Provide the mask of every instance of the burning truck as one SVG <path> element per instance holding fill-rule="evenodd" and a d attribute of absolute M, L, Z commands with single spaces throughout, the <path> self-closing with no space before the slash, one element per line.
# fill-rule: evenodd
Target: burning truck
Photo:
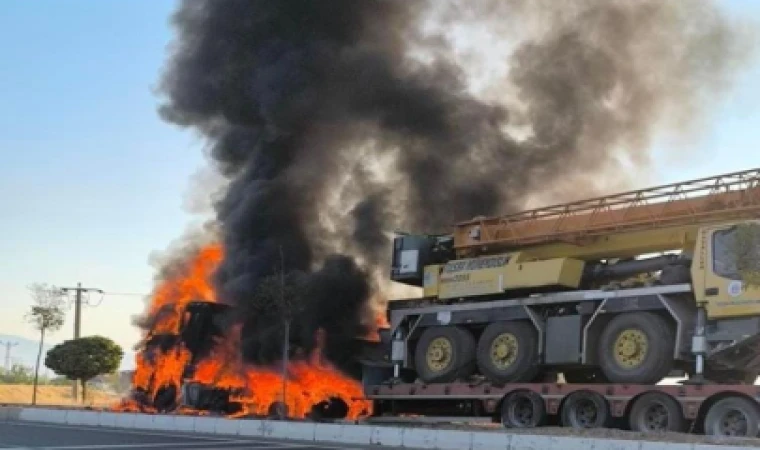
<path fill-rule="evenodd" d="M 357 418 L 371 414 L 371 403 L 365 400 L 361 384 L 361 357 L 338 368 L 323 357 L 324 330 L 316 330 L 317 346 L 308 354 L 304 354 L 297 334 L 288 335 L 287 348 L 283 339 L 283 356 L 280 361 L 264 366 L 244 362 L 241 340 L 244 325 L 237 320 L 239 313 L 236 308 L 216 301 L 210 283 L 211 274 L 222 256 L 221 246 L 211 245 L 198 251 L 183 270 L 159 284 L 150 300 L 143 322 L 147 332 L 137 348 L 136 367 L 129 396 L 114 406 L 114 410 L 150 413 L 211 414 L 233 417 L 277 417 L 323 419 Z M 380 348 L 379 334 L 356 336 L 356 346 L 363 352 L 378 352 Z M 382 325 L 384 319 L 378 317 L 378 323 Z"/>

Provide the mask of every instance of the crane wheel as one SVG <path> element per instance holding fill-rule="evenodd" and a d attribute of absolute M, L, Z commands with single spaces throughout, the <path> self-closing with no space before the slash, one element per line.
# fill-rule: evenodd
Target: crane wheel
<path fill-rule="evenodd" d="M 651 392 L 638 397 L 634 402 L 629 415 L 629 426 L 632 431 L 649 433 L 650 432 L 662 433 L 663 432 L 685 432 L 687 423 L 685 419 L 681 405 L 674 399 L 668 395 L 660 392 Z"/>
<path fill-rule="evenodd" d="M 476 347 L 475 340 L 470 331 L 460 327 L 452 326 L 437 326 L 428 328 L 423 332 L 416 346 L 415 357 L 415 367 L 418 376 L 424 383 L 444 383 L 467 377 L 473 373 L 475 368 L 473 355 Z"/>
<path fill-rule="evenodd" d="M 561 418 L 563 426 L 577 429 L 600 428 L 608 427 L 612 421 L 612 416 L 608 402 L 603 396 L 597 393 L 588 391 L 576 391 L 568 396 L 563 403 L 561 411 Z"/>
<path fill-rule="evenodd" d="M 603 373 L 608 380 L 613 383 L 642 384 L 656 384 L 668 375 L 673 365 L 674 331 L 667 321 L 660 316 L 649 312 L 636 312 L 617 315 L 607 324 L 598 341 L 598 360 Z"/>
<path fill-rule="evenodd" d="M 760 422 L 760 409 L 756 403 L 744 397 L 732 396 L 718 401 L 709 408 L 705 417 L 704 424 L 704 431 L 706 435 L 717 436 L 746 437 L 753 438 L 758 437 Z"/>
<path fill-rule="evenodd" d="M 534 428 L 539 427 L 545 424 L 547 417 L 547 413 L 546 406 L 543 399 L 536 393 L 531 391 L 516 391 L 508 394 L 503 400 L 501 410 L 501 421 L 503 426 L 507 428 Z"/>
<path fill-rule="evenodd" d="M 476 358 L 479 372 L 494 384 L 504 384 L 510 382 L 531 382 L 539 375 L 540 367 L 538 363 L 538 338 L 536 330 L 529 322 L 522 321 L 493 322 L 485 328 L 478 342 Z"/>

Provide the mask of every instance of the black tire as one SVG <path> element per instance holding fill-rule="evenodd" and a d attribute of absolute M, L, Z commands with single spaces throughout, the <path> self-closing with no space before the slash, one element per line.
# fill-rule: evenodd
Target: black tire
<path fill-rule="evenodd" d="M 589 368 L 585 369 L 570 369 L 563 372 L 563 377 L 566 383 L 571 384 L 584 384 L 605 383 L 609 382 L 603 372 L 599 369 L 594 369 Z"/>
<path fill-rule="evenodd" d="M 505 322 L 494 322 L 487 326 L 481 335 L 477 345 L 477 354 L 476 358 L 479 372 L 494 384 L 503 384 L 511 382 L 530 382 L 535 380 L 540 373 L 541 368 L 538 363 L 538 335 L 532 324 L 524 321 L 507 321 Z M 516 342 L 516 355 L 506 368 L 497 367 L 492 357 L 492 346 L 495 340 L 508 333 Z"/>
<path fill-rule="evenodd" d="M 471 333 L 465 329 L 453 326 L 439 326 L 426 329 L 422 334 L 417 344 L 415 354 L 415 367 L 418 376 L 424 383 L 441 383 L 452 382 L 466 377 L 472 374 L 475 368 L 474 364 L 475 340 Z M 428 364 L 427 355 L 430 345 L 440 337 L 450 343 L 452 349 L 449 361 L 440 368 L 435 368 Z"/>
<path fill-rule="evenodd" d="M 501 414 L 501 419 L 502 425 L 506 428 L 535 428 L 545 425 L 547 418 L 546 406 L 543 399 L 536 393 L 529 391 L 517 391 L 509 394 L 505 397 L 502 403 Z"/>
<path fill-rule="evenodd" d="M 655 384 L 667 376 L 673 367 L 674 331 L 667 321 L 660 316 L 647 312 L 619 314 L 607 324 L 600 337 L 598 351 L 599 364 L 604 375 L 612 383 L 643 384 Z M 616 340 L 620 334 L 632 330 L 637 336 L 641 335 L 645 336 L 646 347 L 640 363 L 635 366 L 627 367 L 618 363 L 617 356 L 624 358 L 623 350 L 616 349 Z M 630 344 L 639 348 L 633 351 L 640 351 L 639 342 Z"/>
<path fill-rule="evenodd" d="M 643 432 L 647 433 L 652 432 L 685 432 L 687 424 L 683 412 L 681 405 L 674 399 L 668 395 L 660 392 L 652 392 L 643 395 L 635 400 L 631 409 L 629 417 L 629 426 L 632 431 Z"/>
<path fill-rule="evenodd" d="M 704 431 L 706 435 L 717 436 L 722 436 L 745 437 L 753 438 L 758 437 L 760 420 L 760 408 L 755 402 L 743 397 L 728 397 L 717 402 L 709 408 L 704 421 Z"/>
<path fill-rule="evenodd" d="M 576 391 L 568 396 L 564 402 L 561 411 L 561 420 L 563 426 L 577 429 L 600 428 L 606 428 L 612 423 L 612 417 L 609 405 L 606 399 L 598 393 L 587 391 Z"/>

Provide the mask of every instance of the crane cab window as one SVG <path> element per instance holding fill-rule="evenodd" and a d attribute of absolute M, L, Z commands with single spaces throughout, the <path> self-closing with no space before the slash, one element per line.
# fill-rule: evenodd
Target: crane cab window
<path fill-rule="evenodd" d="M 742 272 L 750 271 L 755 272 L 760 272 L 760 224 L 750 224 L 732 227 L 728 229 L 715 231 L 712 237 L 712 254 L 713 272 L 721 277 L 733 280 L 742 280 Z"/>

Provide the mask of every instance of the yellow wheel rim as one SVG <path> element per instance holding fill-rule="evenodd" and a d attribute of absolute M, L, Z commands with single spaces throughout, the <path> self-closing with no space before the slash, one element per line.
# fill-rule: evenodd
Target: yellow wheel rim
<path fill-rule="evenodd" d="M 438 372 L 447 368 L 452 361 L 453 353 L 453 347 L 451 341 L 444 337 L 438 337 L 431 341 L 426 353 L 426 360 L 428 367 L 433 371 Z"/>
<path fill-rule="evenodd" d="M 503 370 L 509 368 L 515 361 L 517 359 L 519 346 L 516 337 L 510 333 L 504 333 L 497 336 L 492 342 L 490 348 L 490 353 L 492 364 L 498 369 Z"/>
<path fill-rule="evenodd" d="M 622 367 L 629 369 L 638 367 L 644 362 L 648 351 L 648 338 L 643 332 L 637 329 L 626 329 L 619 334 L 614 344 L 614 353 L 617 364 Z"/>

